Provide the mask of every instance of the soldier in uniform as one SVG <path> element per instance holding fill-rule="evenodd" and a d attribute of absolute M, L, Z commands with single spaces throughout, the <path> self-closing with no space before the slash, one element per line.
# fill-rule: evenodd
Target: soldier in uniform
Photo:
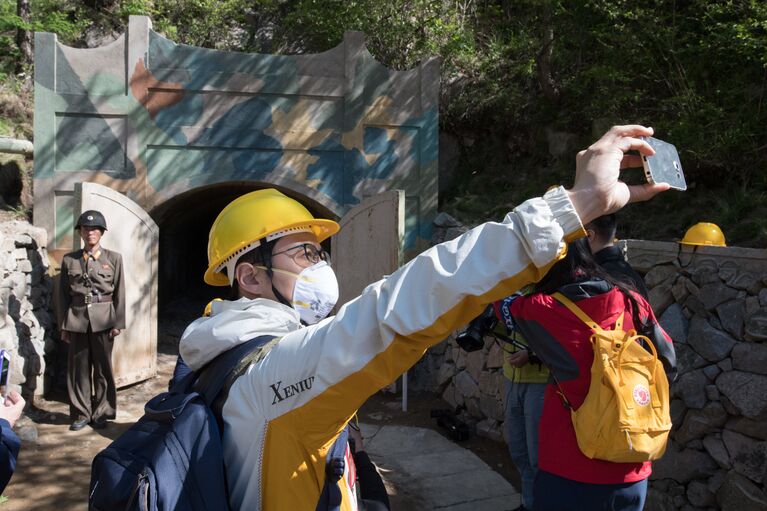
<path fill-rule="evenodd" d="M 62 341 L 69 343 L 67 384 L 70 402 L 71 430 L 77 431 L 89 424 L 95 429 L 105 428 L 107 420 L 114 419 L 116 411 L 116 389 L 112 370 L 111 357 L 114 339 L 125 327 L 125 288 L 121 254 L 101 247 L 100 240 L 107 228 L 105 218 L 99 211 L 88 210 L 79 217 L 76 227 L 84 241 L 84 248 L 65 255 L 62 260 L 57 312 Z"/>

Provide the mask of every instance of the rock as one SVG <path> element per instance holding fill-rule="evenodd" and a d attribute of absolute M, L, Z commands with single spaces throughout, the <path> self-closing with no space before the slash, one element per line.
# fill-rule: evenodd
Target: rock
<path fill-rule="evenodd" d="M 714 381 L 718 375 L 723 371 L 715 364 L 713 365 L 704 366 L 703 371 L 706 376 L 710 381 Z"/>
<path fill-rule="evenodd" d="M 479 400 L 479 406 L 483 416 L 499 421 L 504 421 L 504 410 L 501 402 L 495 397 L 481 394 Z"/>
<path fill-rule="evenodd" d="M 746 371 L 758 374 L 767 374 L 767 345 L 754 343 L 737 343 L 733 349 L 731 354 L 733 369 Z"/>
<path fill-rule="evenodd" d="M 747 271 L 741 270 L 736 262 L 730 261 L 725 261 L 720 265 L 719 276 L 727 285 L 733 288 L 741 290 L 746 290 L 754 288 L 759 283 L 759 279 L 753 274 Z"/>
<path fill-rule="evenodd" d="M 653 462 L 653 472 L 650 479 L 672 479 L 680 483 L 685 484 L 695 479 L 705 478 L 715 473 L 717 469 L 717 465 L 709 455 L 703 452 L 690 449 L 679 450 L 673 442 L 669 442 L 667 449 L 664 455 L 660 460 Z"/>
<path fill-rule="evenodd" d="M 685 344 L 675 345 L 677 361 L 677 368 L 679 376 L 683 375 L 695 369 L 701 368 L 707 366 L 707 361 L 688 345 Z"/>
<path fill-rule="evenodd" d="M 457 408 L 459 405 L 456 399 L 456 391 L 454 383 L 450 383 L 442 394 L 442 399 L 453 409 Z"/>
<path fill-rule="evenodd" d="M 727 421 L 728 416 L 721 403 L 709 402 L 700 410 L 690 410 L 685 417 L 684 422 L 675 435 L 675 440 L 683 445 L 695 439 L 699 439 L 710 433 L 720 430 Z"/>
<path fill-rule="evenodd" d="M 767 307 L 762 307 L 754 312 L 745 319 L 744 338 L 747 340 L 761 342 L 767 340 Z"/>
<path fill-rule="evenodd" d="M 691 294 L 686 284 L 689 280 L 684 277 L 680 277 L 674 283 L 671 290 L 676 303 L 683 303 L 686 298 Z"/>
<path fill-rule="evenodd" d="M 708 435 L 703 440 L 704 448 L 720 467 L 724 469 L 730 469 L 732 465 L 731 464 L 729 454 L 722 440 L 714 435 Z"/>
<path fill-rule="evenodd" d="M 446 351 L 448 346 L 448 342 L 441 342 L 429 348 L 429 353 L 433 355 L 443 355 Z"/>
<path fill-rule="evenodd" d="M 721 304 L 737 297 L 738 291 L 730 287 L 719 281 L 701 286 L 698 296 L 707 310 L 711 311 Z"/>
<path fill-rule="evenodd" d="M 450 363 L 443 363 L 439 368 L 436 379 L 436 385 L 440 387 L 448 382 L 452 379 L 456 372 L 456 368 L 454 364 Z"/>
<path fill-rule="evenodd" d="M 472 419 L 481 419 L 486 417 L 480 408 L 480 404 L 479 399 L 473 398 L 466 398 L 464 404 L 466 408 L 466 411 Z"/>
<path fill-rule="evenodd" d="M 503 442 L 503 437 L 499 423 L 491 419 L 485 419 L 485 420 L 478 422 L 476 426 L 477 436 L 486 438 L 498 442 Z"/>
<path fill-rule="evenodd" d="M 701 481 L 695 480 L 696 481 L 691 481 L 687 487 L 687 499 L 693 506 L 702 507 L 712 506 L 716 504 L 716 496 L 710 491 L 705 483 Z"/>
<path fill-rule="evenodd" d="M 720 279 L 718 275 L 718 263 L 710 259 L 698 259 L 695 266 L 691 271 L 691 277 L 693 282 L 699 286 L 702 286 L 713 283 L 721 283 Z"/>
<path fill-rule="evenodd" d="M 687 408 L 684 403 L 681 399 L 672 399 L 670 405 L 670 413 L 672 424 L 677 428 L 683 424 L 683 421 L 687 412 Z"/>
<path fill-rule="evenodd" d="M 453 382 L 456 388 L 456 393 L 465 398 L 474 398 L 479 397 L 479 388 L 476 382 L 466 370 L 462 370 L 454 379 Z"/>
<path fill-rule="evenodd" d="M 38 432 L 37 428 L 33 425 L 29 424 L 16 428 L 15 432 L 20 439 L 24 442 L 29 443 L 33 443 L 37 441 L 38 437 Z"/>
<path fill-rule="evenodd" d="M 486 371 L 481 374 L 479 381 L 479 389 L 481 393 L 491 396 L 495 396 L 500 395 L 504 377 L 502 373 L 498 372 L 490 372 Z"/>
<path fill-rule="evenodd" d="M 732 370 L 721 374 L 716 381 L 717 389 L 736 407 L 740 414 L 750 419 L 761 420 L 767 418 L 767 376 Z"/>
<path fill-rule="evenodd" d="M 674 302 L 674 298 L 671 292 L 671 284 L 664 283 L 653 288 L 649 291 L 649 302 L 656 315 L 662 315 L 666 308 Z"/>
<path fill-rule="evenodd" d="M 754 313 L 760 308 L 759 299 L 753 296 L 751 297 L 747 297 L 745 301 L 745 309 L 747 317 Z"/>
<path fill-rule="evenodd" d="M 707 484 L 708 488 L 712 493 L 716 493 L 724 482 L 727 472 L 721 469 L 708 479 Z"/>
<path fill-rule="evenodd" d="M 650 511 L 676 511 L 676 507 L 674 504 L 673 498 L 662 491 L 658 491 L 654 487 L 650 487 L 647 492 L 645 505 L 644 509 Z"/>
<path fill-rule="evenodd" d="M 763 491 L 746 478 L 732 471 L 727 474 L 723 483 L 716 494 L 717 502 L 721 511 L 764 511 L 767 507 L 767 497 Z"/>
<path fill-rule="evenodd" d="M 723 372 L 731 371 L 733 368 L 732 364 L 732 360 L 731 358 L 727 358 L 717 363 L 717 366 L 721 368 Z"/>
<path fill-rule="evenodd" d="M 762 484 L 764 476 L 767 472 L 767 442 L 763 441 L 759 441 L 732 431 L 725 429 L 722 434 L 722 439 L 730 455 L 730 460 L 734 469 L 739 473 L 747 477 L 758 484 Z"/>
<path fill-rule="evenodd" d="M 681 376 L 678 380 L 672 387 L 672 397 L 678 397 L 682 399 L 687 408 L 698 409 L 702 409 L 706 403 L 705 385 L 709 382 L 702 370 L 695 370 Z"/>
<path fill-rule="evenodd" d="M 759 305 L 763 306 L 767 306 L 767 288 L 764 288 L 759 291 L 758 296 L 758 301 Z"/>
<path fill-rule="evenodd" d="M 465 369 L 467 360 L 466 353 L 464 350 L 456 346 L 453 350 L 453 359 L 455 360 L 456 368 L 460 370 Z"/>
<path fill-rule="evenodd" d="M 482 371 L 486 357 L 484 350 L 479 350 L 467 354 L 466 370 L 471 376 L 475 381 L 479 381 L 480 376 L 482 373 Z"/>
<path fill-rule="evenodd" d="M 725 331 L 737 338 L 742 338 L 744 329 L 745 311 L 745 305 L 743 300 L 733 300 L 720 305 L 716 308 L 716 312 Z"/>
<path fill-rule="evenodd" d="M 693 315 L 699 315 L 697 316 L 707 317 L 709 314 L 706 309 L 701 300 L 695 295 L 690 295 L 685 301 L 683 305 L 685 309 L 689 310 Z"/>
<path fill-rule="evenodd" d="M 725 428 L 748 436 L 762 440 L 767 440 L 767 420 L 756 421 L 743 417 L 731 417 L 725 425 Z"/>
<path fill-rule="evenodd" d="M 698 316 L 694 316 L 691 321 L 688 339 L 688 343 L 705 359 L 712 362 L 718 362 L 727 357 L 732 349 L 736 342 L 732 337 L 725 333 L 712 327 L 707 320 Z"/>
<path fill-rule="evenodd" d="M 501 347 L 497 343 L 493 343 L 490 349 L 487 357 L 486 366 L 489 369 L 501 368 L 503 365 L 503 351 Z"/>
<path fill-rule="evenodd" d="M 706 396 L 709 401 L 720 401 L 720 394 L 718 388 L 714 385 L 706 385 L 705 392 L 706 392 Z"/>
<path fill-rule="evenodd" d="M 682 306 L 678 303 L 673 303 L 664 311 L 659 320 L 661 326 L 668 334 L 672 339 L 675 345 L 685 343 L 687 339 L 689 327 L 689 320 L 684 316 Z"/>
<path fill-rule="evenodd" d="M 668 280 L 676 276 L 678 272 L 678 268 L 672 265 L 663 265 L 659 266 L 656 266 L 649 271 L 643 278 L 648 289 L 651 289 Z"/>

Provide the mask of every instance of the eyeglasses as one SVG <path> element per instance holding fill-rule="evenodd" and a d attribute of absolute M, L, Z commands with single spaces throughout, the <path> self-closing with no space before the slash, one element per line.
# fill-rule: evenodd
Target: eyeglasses
<path fill-rule="evenodd" d="M 311 243 L 304 243 L 286 249 L 282 251 L 272 253 L 272 257 L 282 254 L 286 254 L 295 262 L 300 265 L 303 261 L 301 259 L 310 263 L 315 264 L 322 261 L 330 262 L 330 254 Z"/>

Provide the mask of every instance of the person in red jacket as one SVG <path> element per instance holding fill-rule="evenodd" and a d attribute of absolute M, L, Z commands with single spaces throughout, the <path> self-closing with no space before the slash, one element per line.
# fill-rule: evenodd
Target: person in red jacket
<path fill-rule="evenodd" d="M 511 313 L 518 328 L 528 341 L 532 349 L 548 366 L 574 410 L 581 406 L 588 392 L 593 354 L 590 328 L 550 295 L 558 291 L 565 295 L 603 328 L 612 329 L 619 316 L 625 312 L 623 329 L 634 328 L 653 342 L 671 383 L 676 373 L 676 357 L 670 337 L 660 327 L 649 304 L 630 284 L 614 279 L 594 261 L 586 240 L 582 239 L 569 244 L 567 256 L 552 266 L 548 273 L 536 286 L 532 295 L 520 297 L 512 303 Z M 546 390 L 539 432 L 538 472 L 534 484 L 534 511 L 590 510 L 639 511 L 644 505 L 651 463 L 618 463 L 586 457 L 579 449 L 569 410 L 565 407 L 555 384 L 549 384 Z"/>

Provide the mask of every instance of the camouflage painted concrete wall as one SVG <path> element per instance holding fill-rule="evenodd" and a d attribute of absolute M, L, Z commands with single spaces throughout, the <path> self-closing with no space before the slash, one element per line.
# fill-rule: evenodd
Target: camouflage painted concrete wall
<path fill-rule="evenodd" d="M 35 140 L 34 223 L 48 231 L 51 249 L 55 256 L 73 248 L 73 185 L 78 182 L 96 182 L 123 193 L 149 212 L 181 193 L 223 183 L 241 182 L 279 185 L 323 206 L 338 216 L 362 199 L 393 188 L 406 191 L 406 249 L 412 252 L 427 244 L 437 203 L 438 102 L 439 61 L 432 59 L 409 71 L 392 71 L 379 64 L 365 48 L 362 33 L 348 32 L 340 46 L 321 54 L 296 56 L 259 55 L 217 51 L 176 44 L 153 32 L 148 17 L 131 16 L 127 32 L 109 45 L 93 49 L 77 49 L 58 44 L 55 34 L 37 33 L 35 41 Z"/>

